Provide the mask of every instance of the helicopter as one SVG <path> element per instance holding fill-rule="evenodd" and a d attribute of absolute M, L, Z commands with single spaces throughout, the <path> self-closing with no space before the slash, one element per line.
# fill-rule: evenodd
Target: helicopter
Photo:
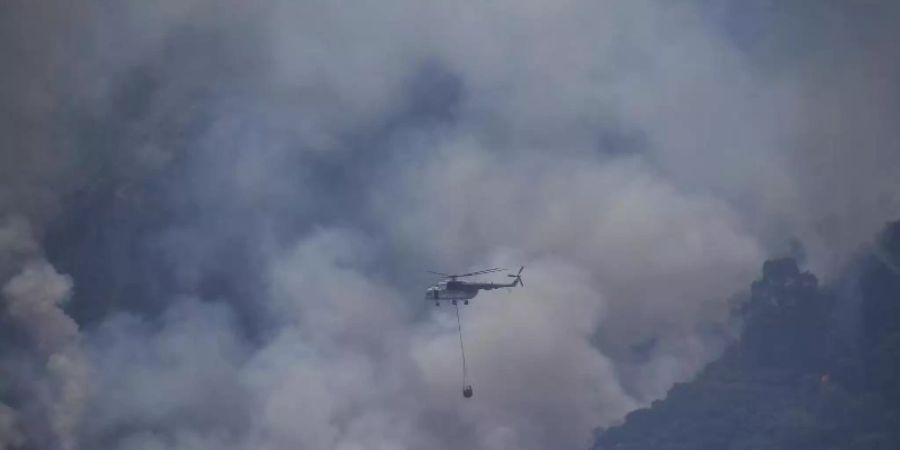
<path fill-rule="evenodd" d="M 458 301 L 463 301 L 467 306 L 470 300 L 477 295 L 479 290 L 490 290 L 500 288 L 510 288 L 524 285 L 521 274 L 525 266 L 521 266 L 516 274 L 508 274 L 507 276 L 513 278 L 512 283 L 483 283 L 459 281 L 458 279 L 477 275 L 492 273 L 506 269 L 494 268 L 461 274 L 451 274 L 429 271 L 428 272 L 443 277 L 443 279 L 426 290 L 425 301 L 435 301 L 435 306 L 440 306 L 440 301 L 450 301 L 455 308 L 458 325 L 459 340 L 462 362 L 462 375 L 463 397 L 468 399 L 474 395 L 473 387 L 469 383 L 463 338 L 462 323 L 459 308 Z"/>
<path fill-rule="evenodd" d="M 494 268 L 461 274 L 448 274 L 439 272 L 427 271 L 430 273 L 444 277 L 444 279 L 427 289 L 425 296 L 425 301 L 434 301 L 436 306 L 440 306 L 440 301 L 449 301 L 456 306 L 458 301 L 463 301 L 464 305 L 469 305 L 469 300 L 473 298 L 477 295 L 479 290 L 489 290 L 501 288 L 510 288 L 518 286 L 524 286 L 521 275 L 525 266 L 521 266 L 519 270 L 515 275 L 511 274 L 506 275 L 514 280 L 510 283 L 483 283 L 460 281 L 457 279 L 461 278 L 490 273 L 505 270 L 501 268 Z"/>

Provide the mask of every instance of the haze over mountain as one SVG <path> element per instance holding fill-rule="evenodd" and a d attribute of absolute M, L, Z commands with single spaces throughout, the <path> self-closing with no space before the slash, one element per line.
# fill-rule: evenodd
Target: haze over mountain
<path fill-rule="evenodd" d="M 0 357 L 0 449 L 506 449 L 589 448 L 596 428 L 620 423 L 628 413 L 664 396 L 675 383 L 693 378 L 741 332 L 731 313 L 764 260 L 791 254 L 825 283 L 838 278 L 886 221 L 900 217 L 900 172 L 898 6 L 892 2 L 584 1 L 540 2 L 302 1 L 168 0 L 122 3 L 84 0 L 8 1 L 0 5 Z M 526 264 L 526 289 L 481 295 L 462 312 L 476 397 L 461 399 L 455 317 L 421 301 L 431 279 L 423 270 L 455 271 Z"/>
<path fill-rule="evenodd" d="M 721 357 L 705 368 L 695 381 L 676 384 L 663 401 L 655 401 L 651 407 L 629 413 L 623 425 L 599 432 L 598 449 L 779 449 L 874 450 L 896 448 L 900 443 L 900 393 L 897 374 L 900 369 L 900 308 L 897 301 L 900 295 L 900 220 L 887 226 L 870 252 L 860 256 L 840 280 L 829 286 L 820 285 L 814 275 L 798 270 L 795 260 L 787 258 L 765 262 L 762 277 L 753 283 L 752 293 L 740 314 L 744 320 L 742 336 Z"/>

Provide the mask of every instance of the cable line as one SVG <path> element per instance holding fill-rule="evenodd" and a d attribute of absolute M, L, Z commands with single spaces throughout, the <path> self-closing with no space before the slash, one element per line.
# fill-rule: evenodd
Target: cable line
<path fill-rule="evenodd" d="M 459 310 L 459 306 L 455 304 L 456 308 L 456 312 L 458 323 L 458 330 L 462 361 L 462 377 L 463 395 L 466 399 L 472 397 L 473 393 L 472 386 L 467 384 L 468 377 L 463 338 L 461 326 L 461 320 Z"/>

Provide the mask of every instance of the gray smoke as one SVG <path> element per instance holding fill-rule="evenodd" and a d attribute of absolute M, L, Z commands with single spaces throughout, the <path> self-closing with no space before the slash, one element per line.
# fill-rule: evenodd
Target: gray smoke
<path fill-rule="evenodd" d="M 9 448 L 15 448 L 23 443 L 24 439 L 21 433 L 18 429 L 16 422 L 15 412 L 6 405 L 0 404 L 0 448 L 6 449 Z"/>
<path fill-rule="evenodd" d="M 27 419 L 42 421 L 41 427 L 46 426 L 44 439 L 51 445 L 66 449 L 75 448 L 77 431 L 87 390 L 87 369 L 79 343 L 78 325 L 62 310 L 63 304 L 69 297 L 72 285 L 70 278 L 60 274 L 35 251 L 38 247 L 29 232 L 27 223 L 22 218 L 9 218 L 0 229 L 0 251 L 6 273 L 11 266 L 20 270 L 5 282 L 2 289 L 3 318 L 13 326 L 7 332 L 18 333 L 23 337 L 19 343 L 24 348 L 11 352 L 15 356 L 0 361 L 0 367 L 8 382 L 35 395 L 17 400 L 24 405 L 19 410 Z M 15 448 L 25 440 L 16 424 L 17 410 L 0 403 L 2 415 L 0 441 L 4 448 Z"/>
<path fill-rule="evenodd" d="M 0 75 L 0 218 L 0 283 L 3 287 L 0 346 L 0 449 L 71 448 L 146 449 L 587 448 L 593 427 L 610 425 L 696 373 L 733 337 L 732 297 L 751 282 L 764 258 L 803 247 L 807 266 L 825 276 L 838 271 L 884 222 L 900 214 L 897 60 L 889 56 L 898 37 L 898 7 L 886 4 L 738 2 L 579 1 L 450 4 L 400 0 L 388 2 L 170 1 L 120 4 L 87 1 L 9 2 L 0 7 L 0 55 L 11 69 Z M 422 302 L 427 270 L 454 271 L 525 264 L 526 289 L 483 293 L 461 313 L 475 398 L 463 400 L 455 312 Z"/>

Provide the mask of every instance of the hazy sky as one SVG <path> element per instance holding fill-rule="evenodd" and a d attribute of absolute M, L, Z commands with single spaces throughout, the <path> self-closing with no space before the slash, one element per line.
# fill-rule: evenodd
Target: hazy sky
<path fill-rule="evenodd" d="M 10 0 L 0 6 L 0 374 L 0 449 L 510 449 L 589 448 L 594 427 L 609 426 L 699 371 L 736 332 L 728 312 L 767 256 L 793 254 L 826 280 L 900 210 L 900 60 L 895 57 L 900 9 L 891 2 L 587 1 L 518 2 L 166 0 L 135 2 Z M 452 271 L 525 265 L 525 289 L 482 293 L 461 313 L 475 398 L 463 400 L 454 310 L 434 307 L 421 298 L 432 279 L 424 270 Z"/>

